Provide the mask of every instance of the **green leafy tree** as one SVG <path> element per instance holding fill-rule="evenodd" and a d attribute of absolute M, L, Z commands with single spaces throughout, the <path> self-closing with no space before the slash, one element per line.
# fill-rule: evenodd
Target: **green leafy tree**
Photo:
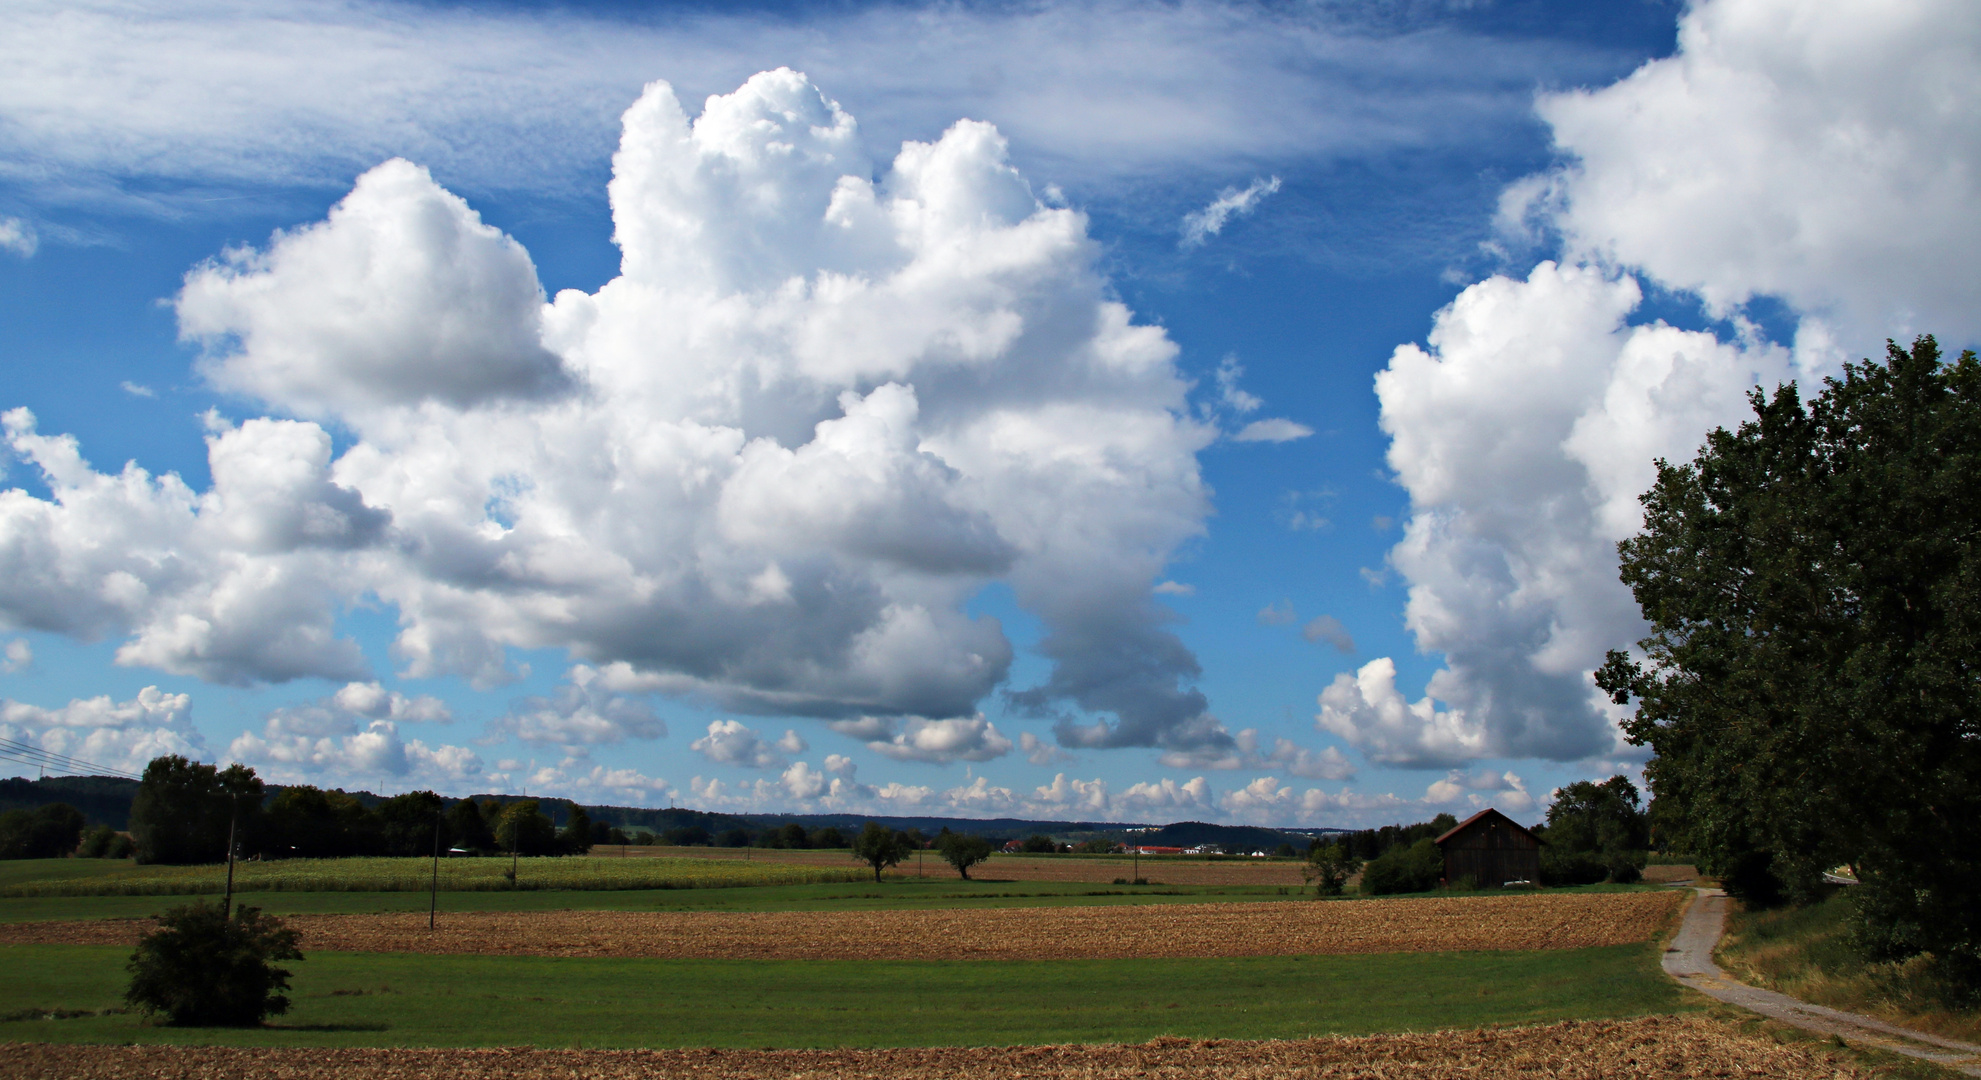
<path fill-rule="evenodd" d="M 1055 853 L 1059 848 L 1052 839 L 1044 835 L 1034 834 L 1022 841 L 1020 847 L 1021 851 L 1028 854 Z"/>
<path fill-rule="evenodd" d="M 231 823 L 238 824 L 237 835 L 244 847 L 254 847 L 259 828 L 264 785 L 250 768 L 237 764 L 222 770 L 175 755 L 152 759 L 145 771 L 130 811 L 130 828 L 139 863 L 182 864 L 224 861 Z"/>
<path fill-rule="evenodd" d="M 540 810 L 540 802 L 534 799 L 524 799 L 508 804 L 503 810 L 495 830 L 496 839 L 501 850 L 527 856 L 548 855 L 557 851 L 558 839 L 551 821 Z"/>
<path fill-rule="evenodd" d="M 231 920 L 218 906 L 200 900 L 157 916 L 157 927 L 141 938 L 128 966 L 132 979 L 125 997 L 130 1004 L 148 1015 L 162 1014 L 174 1026 L 251 1026 L 288 1010 L 288 970 L 274 965 L 275 961 L 304 959 L 297 947 L 297 935 L 278 918 L 262 915 L 256 907 L 239 907 Z"/>
<path fill-rule="evenodd" d="M 810 834 L 809 846 L 816 849 L 843 849 L 848 846 L 848 842 L 843 834 L 838 828 L 831 826 L 826 826 Z"/>
<path fill-rule="evenodd" d="M 776 833 L 775 847 L 787 849 L 802 850 L 809 847 L 809 837 L 804 825 L 794 822 L 789 822 L 779 828 Z"/>
<path fill-rule="evenodd" d="M 955 868 L 963 879 L 969 879 L 969 868 L 988 859 L 992 852 L 992 846 L 988 839 L 972 834 L 945 833 L 938 842 L 938 849 L 943 859 Z"/>
<path fill-rule="evenodd" d="M 0 813 L 0 859 L 20 859 L 65 857 L 76 852 L 82 838 L 85 821 L 81 812 L 65 803 L 49 803 L 32 810 L 20 809 Z"/>
<path fill-rule="evenodd" d="M 370 812 L 383 854 L 402 856 L 425 856 L 433 852 L 438 824 L 440 848 L 444 851 L 456 843 L 442 809 L 445 801 L 436 793 L 431 791 L 416 791 L 388 797 Z"/>
<path fill-rule="evenodd" d="M 487 853 L 497 850 L 498 844 L 478 804 L 473 799 L 462 799 L 449 809 L 446 817 L 450 845 L 465 850 Z"/>
<path fill-rule="evenodd" d="M 877 884 L 881 879 L 882 871 L 898 864 L 917 847 L 907 834 L 897 832 L 876 822 L 868 821 L 852 842 L 852 854 L 872 867 Z"/>
<path fill-rule="evenodd" d="M 1303 878 L 1315 887 L 1317 896 L 1337 896 L 1343 894 L 1347 880 L 1361 867 L 1361 861 L 1353 855 L 1346 844 L 1338 843 L 1323 844 L 1317 841 L 1310 846 L 1306 862 L 1302 868 Z"/>
<path fill-rule="evenodd" d="M 1071 850 L 1076 853 L 1091 854 L 1110 854 L 1122 850 L 1123 846 L 1119 841 L 1106 837 L 1093 837 L 1074 845 Z"/>
<path fill-rule="evenodd" d="M 592 823 L 587 812 L 580 806 L 573 804 L 565 827 L 557 834 L 557 848 L 561 853 L 582 855 L 588 853 L 593 845 L 593 834 Z"/>
<path fill-rule="evenodd" d="M 1561 788 L 1548 812 L 1545 826 L 1539 833 L 1544 842 L 1540 858 L 1544 885 L 1576 885 L 1607 881 L 1627 884 L 1639 880 L 1648 856 L 1649 833 L 1647 815 L 1639 808 L 1641 799 L 1638 789 L 1625 776 L 1617 775 L 1599 784 L 1583 780 Z"/>
<path fill-rule="evenodd" d="M 1644 497 L 1644 531 L 1620 545 L 1622 573 L 1651 628 L 1639 660 L 1613 651 L 1596 680 L 1619 703 L 1636 703 L 1626 735 L 1656 752 L 1645 770 L 1657 804 L 1670 804 L 1681 844 L 1733 891 L 1758 901 L 1814 897 L 1824 868 L 1850 863 L 1858 875 L 1859 941 L 1881 959 L 1930 952 L 1981 984 L 1981 764 L 1981 367 L 1971 352 L 1945 364 L 1932 337 L 1921 337 L 1908 350 L 1892 344 L 1883 363 L 1852 364 L 1805 407 L 1793 385 L 1751 397 L 1756 417 L 1733 432 L 1714 431 L 1692 464 L 1658 463 L 1658 482 Z"/>
<path fill-rule="evenodd" d="M 340 790 L 326 791 L 306 784 L 283 788 L 262 811 L 261 848 L 275 857 L 330 858 L 372 853 L 378 842 L 378 823 L 360 801 Z"/>

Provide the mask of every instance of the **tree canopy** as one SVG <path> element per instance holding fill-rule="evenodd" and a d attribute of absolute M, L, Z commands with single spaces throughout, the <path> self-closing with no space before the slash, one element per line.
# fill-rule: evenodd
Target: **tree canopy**
<path fill-rule="evenodd" d="M 1646 815 L 1640 807 L 1641 794 L 1626 776 L 1617 775 L 1601 783 L 1578 781 L 1560 789 L 1547 814 L 1546 825 L 1535 831 L 1545 841 L 1540 856 L 1543 883 L 1553 885 L 1578 885 L 1606 881 L 1629 883 L 1639 880 L 1648 855 L 1649 834 Z"/>
<path fill-rule="evenodd" d="M 988 859 L 992 852 L 992 846 L 986 838 L 977 835 L 945 832 L 939 840 L 939 848 L 943 859 L 955 868 L 963 879 L 969 879 L 969 868 Z"/>
<path fill-rule="evenodd" d="M 259 820 L 264 785 L 251 769 L 236 763 L 222 770 L 174 754 L 153 759 L 145 770 L 129 816 L 138 862 L 171 864 L 213 862 L 225 858 L 231 823 L 239 822 L 239 836 L 252 838 Z"/>
<path fill-rule="evenodd" d="M 880 881 L 883 870 L 898 864 L 909 853 L 915 849 L 915 842 L 908 834 L 895 831 L 876 822 L 868 821 L 852 842 L 852 854 L 870 865 L 874 871 L 876 882 Z"/>
<path fill-rule="evenodd" d="M 1972 351 L 1944 364 L 1934 338 L 1921 336 L 1909 349 L 1890 344 L 1884 361 L 1850 365 L 1806 406 L 1793 385 L 1751 395 L 1755 418 L 1734 431 L 1717 430 L 1690 464 L 1659 462 L 1641 533 L 1620 545 L 1621 571 L 1651 628 L 1638 659 L 1613 651 L 1596 680 L 1620 704 L 1637 703 L 1625 733 L 1656 752 L 1645 771 L 1666 827 L 1734 891 L 1756 901 L 1813 896 L 1825 869 L 1849 863 L 1859 878 L 1860 941 L 1883 959 L 1932 952 L 1972 972 L 1981 968 L 1981 747 L 1981 371 Z"/>

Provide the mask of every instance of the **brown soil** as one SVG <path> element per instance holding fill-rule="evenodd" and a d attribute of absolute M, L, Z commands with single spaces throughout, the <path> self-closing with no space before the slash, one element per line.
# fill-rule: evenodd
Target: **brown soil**
<path fill-rule="evenodd" d="M 1606 894 L 1557 894 L 1321 902 L 1216 903 L 1183 905 L 762 913 L 573 911 L 443 914 L 438 931 L 428 931 L 424 914 L 296 915 L 286 920 L 301 933 L 304 950 L 625 957 L 926 960 L 1250 956 L 1472 950 L 1575 948 L 1645 941 L 1667 923 L 1682 899 L 1676 891 Z M 149 919 L 0 924 L 0 944 L 131 944 L 150 924 Z"/>
<path fill-rule="evenodd" d="M 1222 1080 L 1296 1080 L 1406 1078 L 1414 1080 L 1539 1080 L 1543 1078 L 1622 1080 L 1677 1077 L 1740 1077 L 1758 1080 L 1859 1080 L 1870 1075 L 1821 1046 L 1781 1045 L 1703 1018 L 1651 1017 L 1618 1022 L 1575 1022 L 1530 1028 L 1276 1041 L 1159 1039 L 1138 1045 L 767 1051 L 733 1050 L 604 1050 L 250 1049 L 216 1047 L 0 1045 L 0 1075 L 68 1080 L 218 1080 L 268 1076 L 294 1080 L 722 1080 L 919 1080 L 1027 1077 L 1045 1080 L 1218 1077 Z"/>

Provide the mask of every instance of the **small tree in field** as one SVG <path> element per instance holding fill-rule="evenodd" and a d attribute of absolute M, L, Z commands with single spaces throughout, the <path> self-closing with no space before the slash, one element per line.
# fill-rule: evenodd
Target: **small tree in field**
<path fill-rule="evenodd" d="M 175 1026 L 254 1026 L 266 1017 L 287 1012 L 288 970 L 274 966 L 271 961 L 304 959 L 296 945 L 297 934 L 276 917 L 262 915 L 256 907 L 241 906 L 230 920 L 222 909 L 200 900 L 157 916 L 158 927 L 142 937 L 127 967 L 133 976 L 125 1000 L 148 1015 L 162 1015 Z"/>
<path fill-rule="evenodd" d="M 1317 896 L 1337 896 L 1343 893 L 1347 880 L 1361 867 L 1361 861 L 1353 856 L 1344 844 L 1322 844 L 1317 841 L 1310 848 L 1306 863 L 1302 869 L 1304 880 L 1315 886 Z"/>
<path fill-rule="evenodd" d="M 988 840 L 980 836 L 954 833 L 947 833 L 939 840 L 939 849 L 943 859 L 956 868 L 963 879 L 969 879 L 968 868 L 982 862 L 990 856 L 992 849 Z"/>
<path fill-rule="evenodd" d="M 852 848 L 854 856 L 869 864 L 874 870 L 876 882 L 880 882 L 883 869 L 897 865 L 913 848 L 913 842 L 904 834 L 896 832 L 876 822 L 868 821 L 853 841 Z"/>

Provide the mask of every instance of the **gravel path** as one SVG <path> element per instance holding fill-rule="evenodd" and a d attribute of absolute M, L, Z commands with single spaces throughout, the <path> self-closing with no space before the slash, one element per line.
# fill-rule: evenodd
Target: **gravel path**
<path fill-rule="evenodd" d="M 1678 935 L 1661 961 L 1665 971 L 1684 985 L 1712 997 L 1808 1031 L 1830 1035 L 1944 1065 L 1981 1078 L 1981 1046 L 1893 1025 L 1875 1018 L 1807 1003 L 1783 994 L 1735 981 L 1713 963 L 1712 954 L 1723 933 L 1727 901 L 1723 890 L 1694 887 L 1696 898 L 1687 912 Z"/>

